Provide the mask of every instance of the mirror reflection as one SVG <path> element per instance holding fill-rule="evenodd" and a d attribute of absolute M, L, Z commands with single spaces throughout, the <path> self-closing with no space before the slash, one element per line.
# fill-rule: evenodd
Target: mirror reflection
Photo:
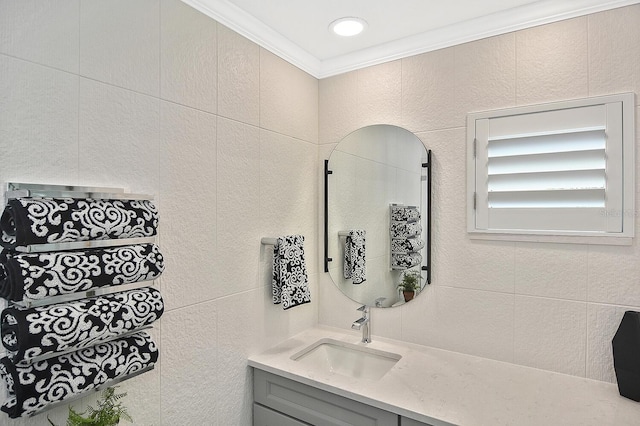
<path fill-rule="evenodd" d="M 402 128 L 389 125 L 372 125 L 355 131 L 343 139 L 332 152 L 327 163 L 327 211 L 325 228 L 327 261 L 325 269 L 342 292 L 355 301 L 370 306 L 383 307 L 400 306 L 418 295 L 427 283 L 429 255 L 429 236 L 428 199 L 429 187 L 428 172 L 429 154 L 420 140 L 412 133 Z"/>

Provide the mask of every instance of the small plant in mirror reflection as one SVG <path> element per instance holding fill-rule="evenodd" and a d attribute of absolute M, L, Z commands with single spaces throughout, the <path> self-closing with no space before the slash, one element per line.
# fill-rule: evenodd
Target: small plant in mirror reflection
<path fill-rule="evenodd" d="M 400 290 L 407 292 L 415 291 L 421 288 L 421 281 L 422 277 L 420 271 L 416 270 L 405 270 L 402 274 L 402 280 L 398 287 Z"/>

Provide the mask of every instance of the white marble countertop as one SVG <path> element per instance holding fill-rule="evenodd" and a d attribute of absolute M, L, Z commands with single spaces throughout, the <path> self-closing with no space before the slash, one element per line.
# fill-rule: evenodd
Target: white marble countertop
<path fill-rule="evenodd" d="M 323 337 L 362 345 L 358 334 L 332 328 L 317 327 L 307 330 L 261 354 L 249 357 L 250 366 L 432 425 L 491 426 L 509 425 L 520 426 L 549 426 L 553 425 L 606 426 L 640 425 L 640 404 L 620 396 L 616 385 L 428 347 L 374 337 L 369 347 L 399 354 L 403 356 L 390 371 L 377 381 L 350 378 L 335 373 L 312 371 L 290 357 Z"/>

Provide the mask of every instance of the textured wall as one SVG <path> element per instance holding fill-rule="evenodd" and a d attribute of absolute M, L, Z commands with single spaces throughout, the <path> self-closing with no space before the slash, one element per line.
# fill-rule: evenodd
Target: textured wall
<path fill-rule="evenodd" d="M 465 171 L 465 120 L 466 112 L 630 91 L 640 92 L 640 5 L 627 7 L 485 39 L 360 70 L 320 81 L 319 112 L 320 159 L 327 157 L 335 143 L 350 132 L 365 125 L 382 122 L 402 126 L 417 134 L 434 155 L 433 284 L 415 301 L 401 308 L 372 311 L 372 333 L 489 358 L 605 381 L 614 381 L 610 342 L 625 309 L 640 310 L 640 247 L 637 236 L 630 247 L 473 241 L 466 236 Z M 345 328 L 357 317 L 356 305 L 340 295 L 325 274 L 320 274 L 320 323 Z"/>
<path fill-rule="evenodd" d="M 42 182 L 127 187 L 131 192 L 154 193 L 162 215 L 159 242 L 168 264 L 160 283 L 166 306 L 165 314 L 152 332 L 162 348 L 160 362 L 154 371 L 121 384 L 136 425 L 250 425 L 251 392 L 246 357 L 317 323 L 317 200 L 318 84 L 317 80 L 177 0 L 0 0 L 0 181 Z M 262 249 L 259 238 L 293 233 L 305 234 L 313 303 L 285 311 L 270 302 L 270 248 Z M 46 416 L 10 422 L 3 414 L 0 424 L 23 425 L 46 424 Z M 58 424 L 64 424 L 66 405 L 49 413 Z"/>

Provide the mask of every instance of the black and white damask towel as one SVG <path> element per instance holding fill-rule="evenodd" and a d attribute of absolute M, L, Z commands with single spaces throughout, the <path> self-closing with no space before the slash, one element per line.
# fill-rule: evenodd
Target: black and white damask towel
<path fill-rule="evenodd" d="M 391 261 L 392 266 L 397 267 L 410 268 L 417 265 L 421 264 L 423 258 L 421 254 L 417 253 L 410 253 L 408 254 L 392 254 Z"/>
<path fill-rule="evenodd" d="M 391 221 L 408 221 L 410 222 L 419 220 L 421 216 L 419 210 L 415 207 L 392 206 L 391 211 Z"/>
<path fill-rule="evenodd" d="M 30 254 L 0 253 L 0 297 L 13 301 L 34 301 L 50 297 L 79 292 L 101 287 L 133 283 L 155 279 L 164 271 L 164 259 L 156 244 L 139 244 L 109 248 Z"/>
<path fill-rule="evenodd" d="M 148 200 L 75 199 L 69 198 L 17 198 L 9 200 L 0 219 L 0 227 L 1 233 L 0 244 L 7 249 L 13 250 L 17 247 L 35 244 L 39 244 L 95 240 L 149 237 L 156 235 L 158 223 L 158 213 L 154 204 Z"/>
<path fill-rule="evenodd" d="M 163 300 L 159 291 L 149 286 L 137 289 L 69 302 L 26 309 L 11 307 L 4 309 L 0 317 L 0 334 L 3 346 L 11 353 L 12 361 L 16 364 L 28 364 L 36 357 L 49 355 L 53 353 L 84 348 L 109 340 L 153 323 L 160 318 L 164 310 Z"/>
<path fill-rule="evenodd" d="M 34 363 L 28 366 L 17 366 L 7 357 L 0 359 L 0 379 L 4 379 L 8 393 L 8 398 L 0 408 L 12 418 L 27 416 L 50 405 L 99 387 L 107 382 L 142 370 L 155 364 L 158 358 L 158 349 L 148 333 L 141 331 L 128 336 Z"/>
<path fill-rule="evenodd" d="M 352 279 L 352 284 L 360 284 L 366 280 L 365 242 L 366 238 L 366 230 L 350 230 L 348 235 L 346 237 L 344 251 L 344 266 L 343 270 L 345 279 Z"/>
<path fill-rule="evenodd" d="M 310 293 L 308 285 L 308 279 L 304 254 L 304 236 L 300 235 L 291 235 L 277 238 L 277 242 L 274 246 L 273 259 L 273 272 L 272 285 L 273 303 L 278 304 L 282 303 L 284 310 L 310 302 Z"/>
<path fill-rule="evenodd" d="M 419 222 L 407 222 L 401 221 L 399 222 L 391 222 L 390 228 L 390 232 L 391 238 L 408 238 L 420 235 L 422 232 L 422 227 Z"/>
<path fill-rule="evenodd" d="M 391 239 L 391 249 L 392 253 L 397 253 L 406 254 L 412 252 L 416 252 L 422 249 L 425 243 L 423 239 L 419 238 L 409 238 L 405 239 Z"/>

